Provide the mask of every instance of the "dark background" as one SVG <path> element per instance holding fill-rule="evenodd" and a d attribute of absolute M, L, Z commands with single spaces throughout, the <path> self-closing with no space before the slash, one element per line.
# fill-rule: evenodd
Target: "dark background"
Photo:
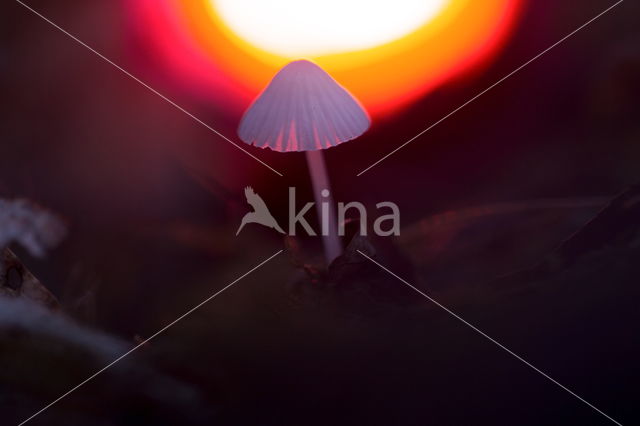
<path fill-rule="evenodd" d="M 605 224 L 611 235 L 628 235 L 623 244 L 604 242 L 594 255 L 587 243 L 578 243 L 579 262 L 546 269 L 542 275 L 519 272 L 556 255 L 559 244 L 581 230 L 613 197 L 640 181 L 640 81 L 640 5 L 628 0 L 359 178 L 357 173 L 609 6 L 609 1 L 530 1 L 506 47 L 483 74 L 452 81 L 396 116 L 377 122 L 365 136 L 325 152 L 336 199 L 374 204 L 388 199 L 401 206 L 403 233 L 400 239 L 372 241 L 381 262 L 421 288 L 431 290 L 435 298 L 623 424 L 637 423 L 638 292 L 637 209 Z M 297 186 L 301 200 L 311 195 L 303 156 L 246 148 L 285 175 L 278 177 L 19 5 L 7 0 L 0 7 L 0 109 L 0 196 L 29 198 L 63 215 L 69 226 L 69 237 L 43 261 L 15 249 L 24 262 L 59 299 L 69 317 L 129 342 L 149 335 L 284 246 L 277 234 L 257 228 L 233 237 L 245 208 L 241 188 L 251 184 L 282 219 L 286 214 L 286 187 Z M 175 415 L 184 422 L 234 424 L 606 424 L 610 421 L 392 278 L 361 264 L 355 275 L 309 276 L 295 264 L 289 251 L 180 324 L 132 358 L 193 387 L 204 401 Z M 205 105 L 183 96 L 153 70 L 142 44 L 132 36 L 120 2 L 32 1 L 28 4 L 234 140 L 239 117 L 224 112 L 224 105 Z M 101 376 L 42 415 L 33 424 L 159 424 L 175 420 L 152 418 L 157 406 L 102 402 Z M 53 386 L 35 395 L 16 378 L 5 385 L 6 395 L 24 395 L 25 403 L 3 405 L 10 420 L 24 418 L 75 384 Z M 300 257 L 309 265 L 318 262 L 318 241 L 302 240 Z M 93 372 L 78 372 L 78 382 Z"/>

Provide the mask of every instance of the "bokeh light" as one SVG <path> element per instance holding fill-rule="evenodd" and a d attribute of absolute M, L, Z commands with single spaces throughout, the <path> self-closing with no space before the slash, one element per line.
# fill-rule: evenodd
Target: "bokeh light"
<path fill-rule="evenodd" d="M 331 54 L 377 47 L 382 44 L 394 41 L 413 32 L 429 21 L 441 10 L 448 0 L 327 0 L 311 2 L 296 0 L 209 0 L 212 13 L 218 14 L 231 30 L 249 43 L 268 52 L 285 56 Z"/>
<path fill-rule="evenodd" d="M 497 53 L 506 40 L 521 8 L 522 0 L 494 0 L 370 1 L 335 1 L 315 2 L 312 8 L 307 2 L 278 0 L 274 2 L 242 0 L 127 0 L 136 31 L 158 63 L 180 84 L 192 93 L 209 101 L 221 104 L 231 113 L 239 113 L 246 108 L 280 68 L 290 61 L 303 58 L 315 61 L 356 96 L 374 118 L 389 115 L 423 96 L 431 90 L 454 77 L 481 68 Z"/>

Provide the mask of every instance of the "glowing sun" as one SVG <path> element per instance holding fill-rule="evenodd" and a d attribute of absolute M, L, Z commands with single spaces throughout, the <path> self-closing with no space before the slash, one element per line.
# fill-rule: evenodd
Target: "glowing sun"
<path fill-rule="evenodd" d="M 219 14 L 222 19 L 237 35 L 255 46 L 276 54 L 287 55 L 319 55 L 365 49 L 396 40 L 413 32 L 436 16 L 449 0 L 330 0 L 314 1 L 292 0 L 209 0 L 210 4 Z"/>
<path fill-rule="evenodd" d="M 514 25 L 523 0 L 167 0 L 126 0 L 132 12 L 132 27 L 147 42 L 149 57 L 180 84 L 195 95 L 223 106 L 231 114 L 240 114 L 268 83 L 278 70 L 293 60 L 308 59 L 319 65 L 360 100 L 373 117 L 390 116 L 445 82 L 459 75 L 479 70 L 501 49 Z"/>

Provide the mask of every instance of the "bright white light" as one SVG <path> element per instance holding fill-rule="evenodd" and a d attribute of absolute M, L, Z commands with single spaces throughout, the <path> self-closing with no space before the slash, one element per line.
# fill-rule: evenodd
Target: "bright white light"
<path fill-rule="evenodd" d="M 270 52 L 288 56 L 336 53 L 374 47 L 400 38 L 412 32 L 430 20 L 438 13 L 448 0 L 272 0 L 208 0 L 232 31 L 249 43 Z"/>

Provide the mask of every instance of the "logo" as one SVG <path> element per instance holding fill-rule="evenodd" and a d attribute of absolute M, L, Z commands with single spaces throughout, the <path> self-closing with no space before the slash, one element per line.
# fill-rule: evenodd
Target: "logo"
<path fill-rule="evenodd" d="M 250 187 L 246 187 L 244 193 L 248 203 L 254 210 L 245 214 L 236 233 L 236 237 L 247 224 L 259 224 L 275 230 L 280 233 L 295 236 L 298 223 L 309 236 L 317 236 L 316 232 L 306 219 L 305 215 L 316 204 L 308 201 L 298 212 L 296 208 L 296 190 L 293 186 L 289 188 L 289 204 L 288 233 L 283 230 L 269 210 L 263 199 Z M 396 236 L 400 234 L 400 212 L 398 207 L 394 202 L 385 201 L 376 204 L 376 209 L 381 213 L 375 220 L 373 224 L 373 232 L 379 236 Z M 356 211 L 359 216 L 360 234 L 366 237 L 368 230 L 368 213 L 366 207 L 358 201 L 346 203 L 341 202 L 337 203 L 337 228 L 339 236 L 344 236 L 347 212 Z M 322 198 L 321 205 L 317 209 L 321 226 L 321 235 L 326 236 L 330 234 L 330 218 L 335 217 L 334 212 L 330 212 L 329 191 L 325 189 L 321 191 Z"/>
<path fill-rule="evenodd" d="M 254 191 L 251 187 L 246 187 L 244 192 L 248 204 L 253 207 L 254 211 L 245 214 L 236 233 L 236 237 L 245 225 L 251 223 L 256 223 L 274 229 L 283 234 L 285 233 L 278 224 L 277 222 L 270 212 L 262 198 L 257 194 Z"/>

